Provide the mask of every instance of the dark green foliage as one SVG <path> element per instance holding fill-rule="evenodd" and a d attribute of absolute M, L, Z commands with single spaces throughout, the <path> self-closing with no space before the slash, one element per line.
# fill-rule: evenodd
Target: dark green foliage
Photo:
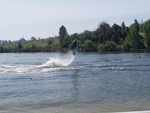
<path fill-rule="evenodd" d="M 126 25 L 125 27 L 125 23 L 123 22 L 122 21 L 121 27 L 122 39 L 125 40 L 125 38 L 126 38 L 129 31 L 129 29 Z"/>
<path fill-rule="evenodd" d="M 117 44 L 113 41 L 108 41 L 104 44 L 100 44 L 98 48 L 98 49 L 100 52 L 104 52 L 108 51 L 108 52 L 112 51 L 116 51 L 117 49 Z"/>
<path fill-rule="evenodd" d="M 52 43 L 53 45 L 53 40 L 51 39 L 49 39 L 48 41 L 48 45 L 49 47 Z"/>
<path fill-rule="evenodd" d="M 133 24 L 130 26 L 128 35 L 126 40 L 127 40 L 128 43 L 130 43 L 134 50 L 138 50 L 140 47 L 139 43 L 140 45 L 140 34 L 139 36 L 140 31 L 139 22 L 138 24 L 137 20 L 135 20 L 134 24 Z"/>
<path fill-rule="evenodd" d="M 4 47 L 0 46 L 0 53 L 4 53 L 5 51 L 4 52 Z"/>
<path fill-rule="evenodd" d="M 92 41 L 87 39 L 87 41 L 86 39 L 83 46 L 83 50 L 89 52 L 97 51 L 97 47 L 96 46 Z"/>
<path fill-rule="evenodd" d="M 146 47 L 150 47 L 150 20 L 148 21 L 147 21 L 143 24 L 143 28 L 144 38 L 145 45 Z"/>
<path fill-rule="evenodd" d="M 100 23 L 96 31 L 96 33 L 98 40 L 96 40 L 100 43 L 103 43 L 110 39 L 111 35 L 110 37 L 111 33 L 111 29 L 110 25 L 106 22 L 101 22 L 103 23 Z"/>
<path fill-rule="evenodd" d="M 22 44 L 19 42 L 17 48 L 19 50 L 23 48 Z"/>
<path fill-rule="evenodd" d="M 60 39 L 61 48 L 66 49 L 68 49 L 70 47 L 71 41 L 70 37 L 65 37 L 62 39 Z"/>
<path fill-rule="evenodd" d="M 59 30 L 59 38 L 61 39 L 67 37 L 65 36 L 69 36 L 68 35 L 66 28 L 62 25 Z"/>
<path fill-rule="evenodd" d="M 74 42 L 77 42 L 79 51 L 91 52 L 104 51 L 102 52 L 119 51 L 135 51 L 137 52 L 143 50 L 143 51 L 148 50 L 149 52 L 150 48 L 150 20 L 147 21 L 141 24 L 140 25 L 136 19 L 133 24 L 128 27 L 126 26 L 124 22 L 122 22 L 121 26 L 114 24 L 111 27 L 107 22 L 103 22 L 99 24 L 97 29 L 93 31 L 90 31 L 86 30 L 82 33 L 75 33 L 69 36 L 65 27 L 66 26 L 61 26 L 59 30 L 59 35 L 60 36 L 46 39 L 37 39 L 33 37 L 32 37 L 30 41 L 23 40 L 18 41 L 15 43 L 8 41 L 9 43 L 0 44 L 0 51 L 1 53 L 6 52 L 49 52 L 62 51 L 66 51 L 70 50 Z"/>
<path fill-rule="evenodd" d="M 71 40 L 67 32 L 66 28 L 62 25 L 60 28 L 59 32 L 59 36 L 61 48 L 59 48 L 63 51 L 67 51 L 70 46 L 71 42 Z"/>
<path fill-rule="evenodd" d="M 81 34 L 81 38 L 84 40 L 92 40 L 92 32 L 87 30 L 86 31 L 85 30 L 83 34 Z"/>
<path fill-rule="evenodd" d="M 112 40 L 118 44 L 123 38 L 122 39 L 123 35 L 121 31 L 121 27 L 119 26 L 120 25 L 114 24 L 111 29 L 112 33 L 111 31 L 112 36 L 111 40 Z"/>
<path fill-rule="evenodd" d="M 123 45 L 123 49 L 124 51 L 128 51 L 132 50 L 133 46 L 132 48 L 132 44 L 127 41 L 125 41 Z"/>
<path fill-rule="evenodd" d="M 54 43 L 49 47 L 49 51 L 53 52 L 61 50 L 59 49 L 61 48 L 59 43 Z"/>

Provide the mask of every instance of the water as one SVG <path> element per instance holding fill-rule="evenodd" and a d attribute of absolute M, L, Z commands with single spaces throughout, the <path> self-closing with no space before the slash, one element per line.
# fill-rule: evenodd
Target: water
<path fill-rule="evenodd" d="M 63 54 L 57 53 L 22 53 L 18 54 L 14 53 L 8 53 L 6 54 L 0 54 L 0 112 L 7 113 L 36 113 L 50 113 L 48 112 L 57 113 L 88 113 L 95 112 L 93 113 L 108 112 L 127 111 L 150 110 L 150 53 L 107 54 L 86 53 L 78 53 L 75 57 L 70 53 Z"/>

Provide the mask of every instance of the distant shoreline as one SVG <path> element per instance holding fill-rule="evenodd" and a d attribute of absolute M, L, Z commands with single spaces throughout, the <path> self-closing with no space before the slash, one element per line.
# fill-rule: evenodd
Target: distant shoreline
<path fill-rule="evenodd" d="M 123 21 L 121 25 L 114 24 L 111 26 L 106 22 L 104 21 L 100 23 L 96 29 L 97 30 L 91 31 L 86 30 L 82 33 L 76 33 L 69 35 L 66 28 L 62 25 L 59 30 L 59 35 L 54 37 L 50 37 L 46 39 L 38 39 L 34 37 L 31 37 L 31 40 L 27 40 L 27 41 L 23 38 L 19 39 L 19 40 L 14 42 L 8 41 L 1 41 L 0 39 L 0 53 L 9 53 L 26 52 L 56 52 L 60 51 L 65 52 L 69 51 L 75 42 L 78 46 L 78 51 L 85 52 L 109 52 L 150 52 L 150 20 L 148 20 L 142 23 L 139 23 L 135 18 L 134 23 L 132 23 L 128 28 Z"/>

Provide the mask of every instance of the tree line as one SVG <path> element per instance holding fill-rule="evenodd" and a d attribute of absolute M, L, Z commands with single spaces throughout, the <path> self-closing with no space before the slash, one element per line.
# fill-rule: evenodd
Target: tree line
<path fill-rule="evenodd" d="M 35 40 L 27 42 L 23 42 L 21 43 L 19 42 L 15 44 L 8 44 L 0 45 L 0 52 L 49 52 L 62 51 L 66 51 L 70 50 L 71 47 L 74 42 L 78 42 L 78 50 L 84 52 L 112 52 L 116 51 L 123 52 L 121 51 L 133 52 L 150 51 L 150 20 L 145 21 L 144 23 L 140 23 L 135 19 L 133 23 L 129 26 L 126 26 L 124 22 L 123 21 L 121 25 L 117 25 L 115 22 L 111 27 L 107 22 L 104 21 L 100 23 L 96 29 L 97 30 L 91 31 L 85 30 L 84 32 L 80 33 L 76 33 L 69 35 L 66 28 L 62 25 L 59 29 L 59 36 L 58 36 L 51 38 L 40 40 Z"/>

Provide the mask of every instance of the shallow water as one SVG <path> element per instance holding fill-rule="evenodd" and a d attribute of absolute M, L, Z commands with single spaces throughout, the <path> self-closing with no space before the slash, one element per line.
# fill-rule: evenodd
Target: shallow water
<path fill-rule="evenodd" d="M 79 112 L 77 113 L 92 112 L 96 113 L 103 112 L 129 111 L 144 110 L 150 110 L 150 53 L 136 53 L 114 54 L 79 53 L 74 57 L 69 53 L 65 54 L 53 53 L 20 53 L 22 54 L 10 53 L 12 54 L 6 53 L 8 54 L 0 54 L 0 111 L 8 113 L 33 112 L 46 113 L 50 112 L 63 113 L 72 113 Z"/>

